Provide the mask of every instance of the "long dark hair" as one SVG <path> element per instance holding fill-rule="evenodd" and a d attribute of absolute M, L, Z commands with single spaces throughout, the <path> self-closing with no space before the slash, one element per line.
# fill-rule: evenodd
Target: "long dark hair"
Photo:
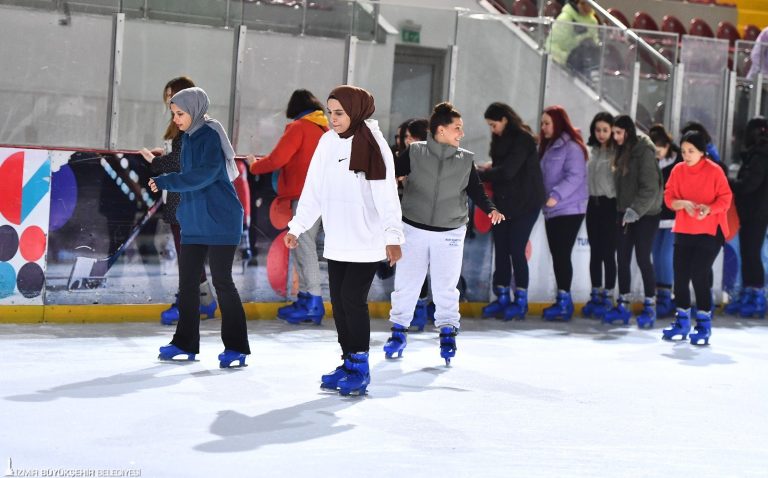
<path fill-rule="evenodd" d="M 621 171 L 621 175 L 626 175 L 629 170 L 629 159 L 631 151 L 638 141 L 636 125 L 630 116 L 626 115 L 621 115 L 615 118 L 613 126 L 624 130 L 625 134 L 623 144 L 619 145 L 616 153 L 614 166 L 617 171 Z"/>
<path fill-rule="evenodd" d="M 650 127 L 648 133 L 649 137 L 656 146 L 663 147 L 669 147 L 665 158 L 669 159 L 675 157 L 680 157 L 680 148 L 675 144 L 671 135 L 662 124 L 655 124 Z"/>
<path fill-rule="evenodd" d="M 429 124 L 429 120 L 422 118 L 417 118 L 409 121 L 405 129 L 411 136 L 419 141 L 424 141 L 427 139 Z"/>
<path fill-rule="evenodd" d="M 578 144 L 584 155 L 585 162 L 588 158 L 588 152 L 581 135 L 572 124 L 568 115 L 564 108 L 558 104 L 545 109 L 543 113 L 547 114 L 552 119 L 553 125 L 553 134 L 552 138 L 541 137 L 539 147 L 539 158 L 543 158 L 544 154 L 551 144 L 556 140 L 564 133 L 568 133 L 572 140 Z"/>
<path fill-rule="evenodd" d="M 297 89 L 292 94 L 287 105 L 285 116 L 289 119 L 296 119 L 300 114 L 308 111 L 323 110 L 323 106 L 317 98 L 309 91 L 305 89 Z"/>
<path fill-rule="evenodd" d="M 614 116 L 608 112 L 603 111 L 596 114 L 591 123 L 589 129 L 590 134 L 586 144 L 591 147 L 601 146 L 600 142 L 597 139 L 595 134 L 596 124 L 599 122 L 603 122 L 612 127 L 614 123 Z M 611 132 L 607 141 L 606 146 L 610 148 L 615 148 L 615 143 Z"/>
<path fill-rule="evenodd" d="M 747 123 L 744 134 L 744 148 L 749 149 L 755 146 L 768 143 L 768 120 L 760 115 L 749 120 Z"/>
<path fill-rule="evenodd" d="M 535 136 L 532 130 L 510 106 L 501 102 L 494 102 L 489 105 L 485 111 L 484 116 L 485 120 L 497 121 L 501 121 L 503 117 L 507 119 L 507 123 L 502 134 L 505 135 L 509 135 L 515 132 L 523 132 L 535 138 Z M 494 139 L 492 136 L 492 142 Z"/>
<path fill-rule="evenodd" d="M 395 151 L 398 155 L 404 151 L 407 148 L 405 144 L 405 137 L 408 125 L 413 119 L 408 119 L 402 123 L 397 127 L 396 134 L 396 140 Z"/>
<path fill-rule="evenodd" d="M 438 126 L 446 126 L 453 123 L 454 119 L 461 118 L 461 115 L 450 102 L 442 102 L 435 106 L 432 114 L 429 120 L 429 129 L 434 139 Z"/>
<path fill-rule="evenodd" d="M 165 93 L 169 88 L 171 91 L 171 97 L 180 91 L 185 89 L 194 87 L 196 86 L 192 80 L 184 75 L 173 79 L 168 82 L 163 89 L 163 99 L 165 102 Z M 163 136 L 164 140 L 172 140 L 178 137 L 181 133 L 181 132 L 173 121 L 173 116 L 171 113 L 171 119 Z"/>

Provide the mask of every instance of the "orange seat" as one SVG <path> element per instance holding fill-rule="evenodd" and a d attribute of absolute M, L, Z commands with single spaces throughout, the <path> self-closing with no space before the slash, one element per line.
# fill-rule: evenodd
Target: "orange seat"
<path fill-rule="evenodd" d="M 710 38 L 714 38 L 714 33 L 709 25 L 703 20 L 699 18 L 693 18 L 690 22 L 689 34 L 693 36 L 705 37 Z"/>
<path fill-rule="evenodd" d="M 659 30 L 657 23 L 649 14 L 645 12 L 640 11 L 635 13 L 631 28 L 634 29 L 657 31 Z"/>

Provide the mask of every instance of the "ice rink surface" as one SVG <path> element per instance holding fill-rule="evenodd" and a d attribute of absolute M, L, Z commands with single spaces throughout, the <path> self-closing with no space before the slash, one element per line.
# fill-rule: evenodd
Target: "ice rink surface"
<path fill-rule="evenodd" d="M 219 370 L 216 355 L 223 349 L 218 335 L 219 319 L 203 322 L 200 361 L 181 364 L 158 362 L 156 349 L 169 341 L 173 329 L 149 323 L 63 325 L 0 325 L 0 472 L 14 470 L 17 476 L 106 476 L 177 477 L 308 477 L 333 476 L 390 477 L 768 477 L 768 322 L 717 317 L 710 347 L 660 341 L 662 323 L 648 332 L 632 326 L 605 326 L 582 318 L 566 324 L 551 324 L 532 317 L 522 323 L 464 318 L 456 357 L 448 369 L 439 356 L 436 331 L 413 333 L 401 360 L 385 360 L 381 348 L 390 332 L 387 320 L 374 319 L 371 352 L 372 381 L 367 398 L 345 398 L 319 390 L 319 376 L 338 365 L 339 348 L 331 319 L 318 326 L 292 326 L 273 320 L 249 321 L 252 354 L 245 369 Z"/>

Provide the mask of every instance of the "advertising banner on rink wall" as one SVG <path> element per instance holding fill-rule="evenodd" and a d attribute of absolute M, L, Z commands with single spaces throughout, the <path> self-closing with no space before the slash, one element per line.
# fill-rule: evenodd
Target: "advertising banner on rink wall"
<path fill-rule="evenodd" d="M 178 282 L 177 256 L 170 227 L 164 216 L 162 195 L 149 192 L 147 183 L 152 174 L 146 161 L 136 153 L 0 148 L 0 305 L 152 304 L 173 302 Z M 244 302 L 279 302 L 296 295 L 296 275 L 287 273 L 291 261 L 282 241 L 291 209 L 276 201 L 272 175 L 246 177 L 242 166 L 243 175 L 235 185 L 248 213 L 243 236 L 233 267 L 235 281 Z M 469 223 L 464 249 L 464 263 L 459 287 L 464 301 L 482 302 L 489 301 L 493 268 L 493 244 L 487 225 Z M 530 301 L 545 303 L 553 300 L 556 290 L 543 219 L 541 215 L 533 230 L 527 252 L 530 269 Z M 589 274 L 589 244 L 583 224 L 572 254 L 574 273 L 572 288 L 575 302 L 584 302 L 588 297 L 591 285 Z M 370 300 L 388 302 L 394 283 L 392 272 L 382 267 L 371 288 Z M 633 295 L 639 299 L 642 295 L 639 271 L 633 263 Z M 327 269 L 325 260 L 321 258 L 323 296 L 328 299 Z M 715 263 L 715 288 L 719 291 L 722 274 L 722 258 Z M 323 249 L 322 234 L 317 244 L 320 257 Z"/>
<path fill-rule="evenodd" d="M 0 148 L 0 305 L 43 305 L 50 192 L 50 161 L 48 151 Z"/>

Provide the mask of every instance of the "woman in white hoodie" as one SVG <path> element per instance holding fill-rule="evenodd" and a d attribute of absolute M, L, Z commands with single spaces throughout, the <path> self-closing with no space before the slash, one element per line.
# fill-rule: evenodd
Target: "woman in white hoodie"
<path fill-rule="evenodd" d="M 321 387 L 336 390 L 343 395 L 353 393 L 364 395 L 370 380 L 368 357 L 370 338 L 370 320 L 367 302 L 367 296 L 379 262 L 387 258 L 391 266 L 401 258 L 400 244 L 404 242 L 403 229 L 392 154 L 375 120 L 368 119 L 375 110 L 373 97 L 364 89 L 343 85 L 334 89 L 327 99 L 332 129 L 321 137 L 310 164 L 294 218 L 288 224 L 289 230 L 285 237 L 285 245 L 293 250 L 297 245 L 297 237 L 310 228 L 321 217 L 325 233 L 324 256 L 328 261 L 329 284 L 332 308 L 344 362 L 332 372 L 322 376 Z"/>

